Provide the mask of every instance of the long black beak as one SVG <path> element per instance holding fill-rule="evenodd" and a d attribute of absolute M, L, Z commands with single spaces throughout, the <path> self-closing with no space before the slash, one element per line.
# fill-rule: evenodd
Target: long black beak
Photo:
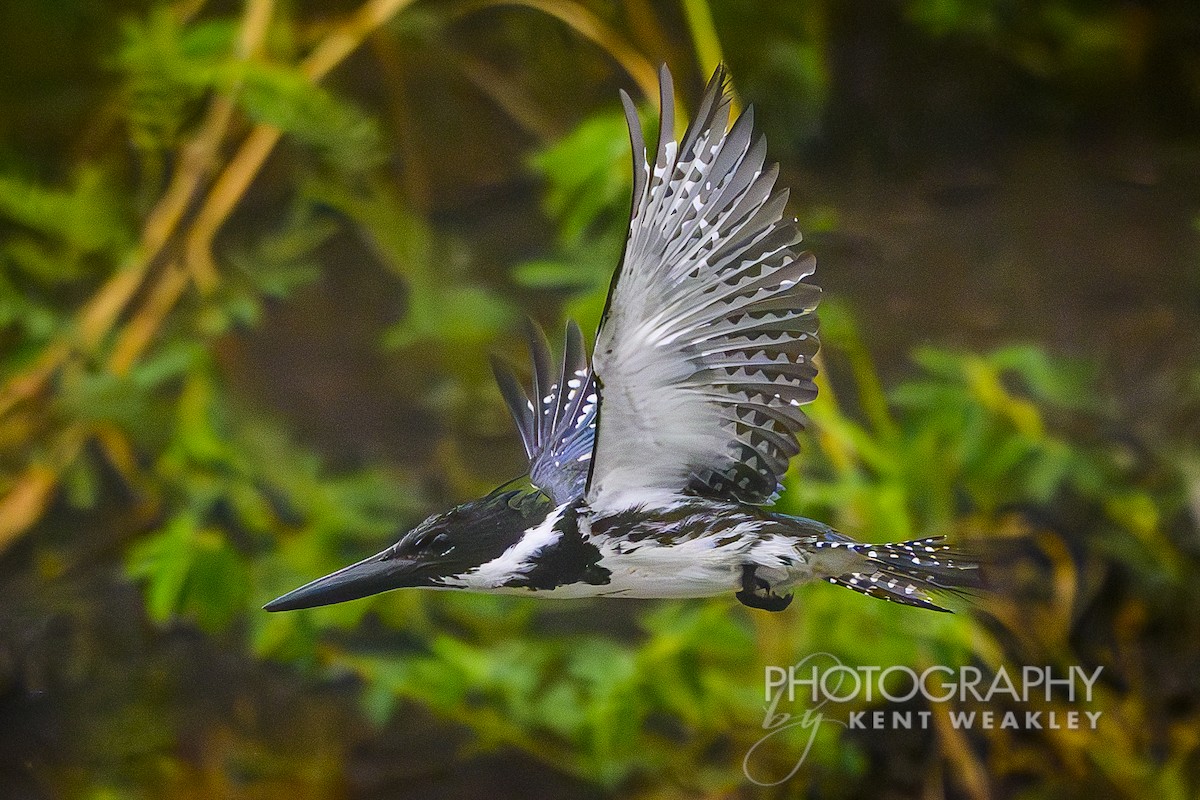
<path fill-rule="evenodd" d="M 415 585 L 412 573 L 421 566 L 420 562 L 405 559 L 389 558 L 386 551 L 304 585 L 266 604 L 263 609 L 270 612 L 305 609 L 358 599 L 396 588 Z"/>

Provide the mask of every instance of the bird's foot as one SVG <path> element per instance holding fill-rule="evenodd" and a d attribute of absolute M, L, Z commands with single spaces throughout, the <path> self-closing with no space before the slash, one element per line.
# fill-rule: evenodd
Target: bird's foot
<path fill-rule="evenodd" d="M 794 596 L 790 593 L 783 596 L 775 594 L 768 582 L 756 576 L 756 565 L 743 565 L 742 580 L 742 589 L 735 594 L 736 598 L 743 604 L 749 607 L 774 612 L 782 611 L 788 607 Z"/>

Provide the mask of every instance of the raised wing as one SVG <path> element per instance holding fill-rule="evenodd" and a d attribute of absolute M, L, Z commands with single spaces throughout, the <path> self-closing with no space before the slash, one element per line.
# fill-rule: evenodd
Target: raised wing
<path fill-rule="evenodd" d="M 584 493 L 593 447 L 597 406 L 593 377 L 588 365 L 581 332 L 575 321 L 569 321 L 566 328 L 565 349 L 562 367 L 557 376 L 552 373 L 550 349 L 543 332 L 532 321 L 529 326 L 530 347 L 533 364 L 532 399 L 524 390 L 507 365 L 493 357 L 492 364 L 498 385 L 518 427 L 530 464 L 530 481 L 558 505 L 579 497 Z"/>
<path fill-rule="evenodd" d="M 638 116 L 630 98 L 622 92 L 634 155 L 634 192 L 629 233 L 621 266 L 614 278 L 592 361 L 601 397 L 598 432 L 587 496 L 593 506 L 618 508 L 689 493 L 755 503 L 769 501 L 798 446 L 796 436 L 806 420 L 798 407 L 816 397 L 814 357 L 818 350 L 816 308 L 821 290 L 803 280 L 815 270 L 815 258 L 792 248 L 802 239 L 791 219 L 784 219 L 787 190 L 773 191 L 778 167 L 764 167 L 765 139 L 752 142 L 752 109 L 748 109 L 726 134 L 729 112 L 723 66 L 711 78 L 695 118 L 679 144 L 673 139 L 673 87 L 665 66 L 660 72 L 662 117 L 654 166 L 648 164 Z"/>

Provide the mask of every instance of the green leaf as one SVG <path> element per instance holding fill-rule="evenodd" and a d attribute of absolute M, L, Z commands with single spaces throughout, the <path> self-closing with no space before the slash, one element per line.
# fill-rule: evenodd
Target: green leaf
<path fill-rule="evenodd" d="M 193 554 L 192 541 L 198 527 L 198 520 L 192 513 L 185 511 L 173 517 L 159 532 L 146 536 L 129 549 L 126 559 L 126 574 L 132 579 L 142 581 L 145 587 L 147 611 L 153 621 L 163 625 L 178 612 L 192 561 Z"/>
<path fill-rule="evenodd" d="M 835 298 L 823 298 L 820 307 L 820 333 L 822 346 L 840 349 L 857 345 L 861 340 L 860 327 L 855 314 L 850 305 Z"/>
<path fill-rule="evenodd" d="M 440 289 L 426 300 L 426 305 L 421 309 L 412 309 L 409 315 L 386 331 L 383 340 L 385 346 L 391 349 L 398 349 L 426 341 L 437 341 L 445 345 L 457 344 L 472 345 L 492 339 L 496 333 L 510 326 L 517 316 L 511 303 L 480 286 L 467 285 Z"/>
<path fill-rule="evenodd" d="M 191 541 L 191 562 L 186 581 L 183 609 L 204 630 L 214 632 L 225 629 L 241 610 L 248 592 L 249 571 L 241 556 L 230 546 L 221 532 L 213 528 L 206 528 L 195 533 Z"/>
<path fill-rule="evenodd" d="M 254 62 L 230 67 L 224 71 L 225 80 L 237 89 L 237 101 L 255 121 L 272 125 L 297 140 L 316 149 L 320 156 L 345 173 L 361 173 L 379 164 L 385 158 L 380 145 L 381 138 L 377 123 L 354 104 L 313 83 L 298 70 Z"/>
<path fill-rule="evenodd" d="M 72 187 L 66 190 L 48 189 L 33 183 L 0 174 L 0 216 L 39 232 L 82 253 L 107 252 L 118 253 L 127 249 L 133 239 L 128 218 L 116 197 L 110 190 L 108 177 L 98 169 L 88 168 L 78 174 Z M 34 253 L 27 247 L 15 253 L 28 270 L 37 273 L 51 273 L 46 276 L 56 280 L 73 278 L 78 271 L 78 266 L 68 265 L 65 272 L 59 272 L 54 258 L 43 251 Z"/>
<path fill-rule="evenodd" d="M 1061 408 L 1081 410 L 1097 408 L 1094 384 L 1095 366 L 1080 359 L 1052 358 L 1043 348 L 1033 345 L 1014 345 L 995 350 L 987 357 L 989 362 L 1001 370 L 1011 371 L 1019 376 L 1034 398 Z"/>
<path fill-rule="evenodd" d="M 576 290 L 593 288 L 597 282 L 597 272 L 581 268 L 577 265 L 551 260 L 535 260 L 518 265 L 513 271 L 514 280 L 519 284 L 528 288 L 539 289 L 567 289 Z"/>
<path fill-rule="evenodd" d="M 964 354 L 933 347 L 919 347 L 913 354 L 912 359 L 925 370 L 942 379 L 957 382 L 962 382 L 965 374 L 967 358 Z"/>
<path fill-rule="evenodd" d="M 200 343 L 193 341 L 170 340 L 153 351 L 149 356 L 138 362 L 130 373 L 129 380 L 141 390 L 147 390 L 160 385 L 165 382 L 182 376 L 192 369 L 205 362 L 205 351 Z"/>
<path fill-rule="evenodd" d="M 64 477 L 64 485 L 68 500 L 72 506 L 78 509 L 90 509 L 94 507 L 99 499 L 100 483 L 96 464 L 93 458 L 85 452 L 70 468 Z"/>
<path fill-rule="evenodd" d="M 247 279 L 256 292 L 275 299 L 286 300 L 299 288 L 320 279 L 321 271 L 316 252 L 341 226 L 327 215 L 319 217 L 306 202 L 295 205 L 278 229 L 265 233 L 251 246 L 232 250 L 226 257 L 230 264 Z"/>
<path fill-rule="evenodd" d="M 531 158 L 530 164 L 548 183 L 545 204 L 548 212 L 559 221 L 559 229 L 563 242 L 569 244 L 578 243 L 584 234 L 603 213 L 615 210 L 618 205 L 626 205 L 631 186 L 628 135 L 623 114 L 613 111 L 600 114 L 585 121 L 556 143 Z"/>
<path fill-rule="evenodd" d="M 165 150 L 173 145 L 179 133 L 190 120 L 196 106 L 207 91 L 215 86 L 221 64 L 232 56 L 237 27 L 232 20 L 203 21 L 186 27 L 170 9 L 157 6 L 146 18 L 127 22 L 122 29 L 122 42 L 113 64 L 124 76 L 123 94 L 125 115 L 134 142 L 144 150 Z"/>

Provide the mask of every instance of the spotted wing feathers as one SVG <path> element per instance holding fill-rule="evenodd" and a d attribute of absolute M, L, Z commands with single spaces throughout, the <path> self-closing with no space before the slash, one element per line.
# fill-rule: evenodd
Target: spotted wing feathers
<path fill-rule="evenodd" d="M 774 189 L 778 167 L 765 165 L 765 140 L 753 137 L 753 113 L 749 108 L 728 131 L 729 107 L 724 68 L 718 69 L 709 83 L 692 124 L 678 144 L 673 137 L 673 88 L 666 68 L 660 72 L 662 120 L 653 165 L 647 159 L 640 124 L 631 100 L 623 93 L 634 156 L 634 192 L 630 228 L 622 264 L 614 278 L 593 359 L 602 399 L 595 460 L 588 493 L 590 503 L 618 507 L 652 495 L 689 494 L 754 503 L 770 500 L 797 447 L 796 435 L 805 423 L 799 406 L 815 398 L 818 287 L 804 281 L 816 267 L 812 256 L 794 249 L 801 238 L 792 220 L 784 217 L 788 192 Z"/>
<path fill-rule="evenodd" d="M 533 366 L 532 397 L 527 394 L 509 367 L 497 359 L 492 360 L 493 371 L 502 394 L 518 428 L 530 465 L 530 480 L 558 505 L 583 495 L 590 465 L 596 422 L 596 396 L 593 377 L 588 364 L 581 331 L 575 321 L 569 321 L 566 328 L 565 348 L 561 369 L 553 370 L 550 349 L 544 334 L 533 322 L 529 323 L 528 335 Z"/>

